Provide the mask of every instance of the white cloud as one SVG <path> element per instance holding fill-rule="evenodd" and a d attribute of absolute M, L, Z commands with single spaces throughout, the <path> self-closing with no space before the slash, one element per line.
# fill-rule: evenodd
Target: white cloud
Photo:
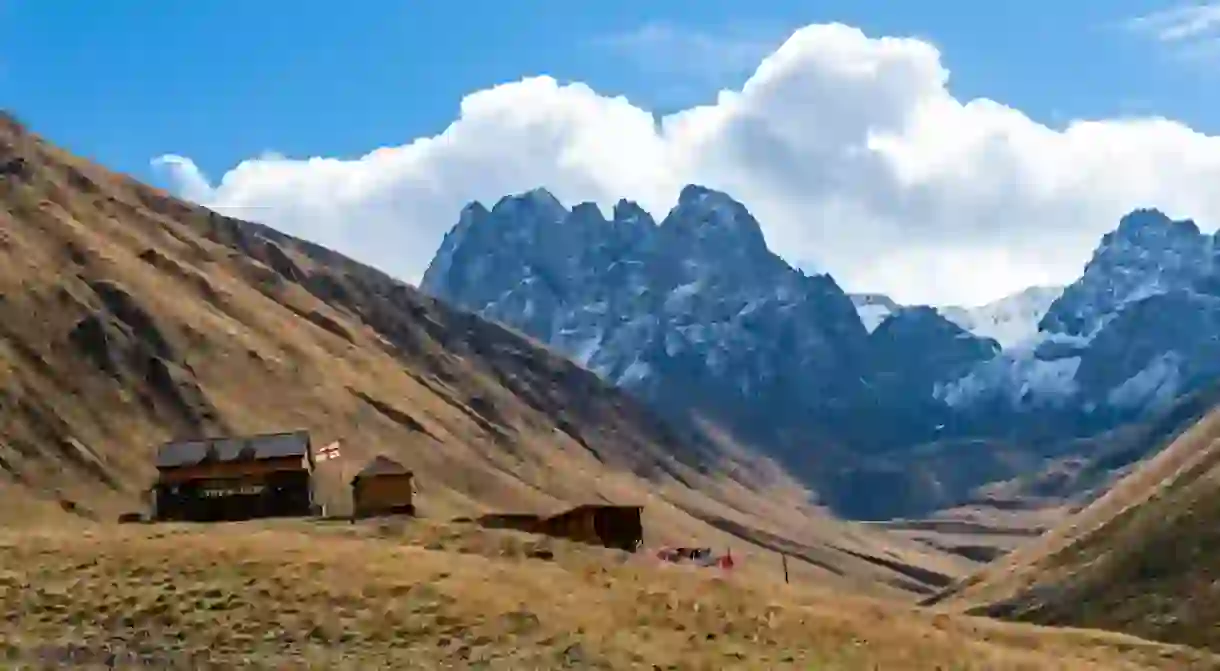
<path fill-rule="evenodd" d="M 214 195 L 214 191 L 207 178 L 197 166 L 190 159 L 175 155 L 167 154 L 154 159 L 152 163 L 154 168 L 164 169 L 171 175 L 178 195 L 188 200 L 199 202 L 209 202 Z"/>
<path fill-rule="evenodd" d="M 1134 32 L 1148 36 L 1171 47 L 1173 54 L 1188 59 L 1211 58 L 1220 54 L 1220 2 L 1197 2 L 1178 6 L 1131 19 L 1126 25 Z"/>
<path fill-rule="evenodd" d="M 353 159 L 260 157 L 243 161 L 210 187 L 186 158 L 163 158 L 185 195 L 222 211 L 254 219 L 330 246 L 416 282 L 463 204 L 545 185 L 568 204 L 591 199 L 607 207 L 620 197 L 633 198 L 660 216 L 671 207 L 681 186 L 692 181 L 727 191 L 752 208 L 774 249 L 790 261 L 825 268 L 850 290 L 884 291 L 905 302 L 978 304 L 1032 284 L 1062 284 L 1076 278 L 1100 236 L 1115 226 L 1120 215 L 1137 206 L 1160 206 L 1172 216 L 1193 216 L 1206 228 L 1220 217 L 1220 140 L 1162 118 L 1076 121 L 1059 130 L 1041 125 L 1014 109 L 987 99 L 956 100 L 947 88 L 948 74 L 935 47 L 918 39 L 869 38 L 857 29 L 837 24 L 805 27 L 765 58 L 740 90 L 722 91 L 714 102 L 659 118 L 621 97 L 604 97 L 583 84 L 564 85 L 546 77 L 530 78 L 470 94 L 462 102 L 459 116 L 443 133 Z"/>

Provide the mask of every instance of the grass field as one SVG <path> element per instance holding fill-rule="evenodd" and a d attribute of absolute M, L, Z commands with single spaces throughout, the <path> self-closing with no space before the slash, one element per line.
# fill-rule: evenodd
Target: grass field
<path fill-rule="evenodd" d="M 359 523 L 286 521 L 219 525 L 92 525 L 0 532 L 0 601 L 5 617 L 0 627 L 0 650 L 11 665 L 75 658 L 98 663 L 110 649 L 128 662 L 170 668 L 439 668 L 885 669 L 1216 669 L 1217 659 L 1120 635 L 1006 624 L 784 583 L 744 569 L 731 573 L 656 563 L 646 555 L 630 555 L 511 532 L 487 531 L 460 524 L 413 521 Z M 547 549 L 550 560 L 530 557 Z"/>

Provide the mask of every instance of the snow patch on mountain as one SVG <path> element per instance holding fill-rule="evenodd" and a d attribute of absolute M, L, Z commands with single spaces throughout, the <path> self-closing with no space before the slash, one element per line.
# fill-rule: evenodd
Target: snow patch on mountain
<path fill-rule="evenodd" d="M 901 306 L 888 297 L 882 294 L 851 294 L 850 296 L 860 318 L 867 331 L 871 333 L 889 316 L 899 310 Z"/>
<path fill-rule="evenodd" d="M 995 339 L 1004 349 L 1011 349 L 1029 341 L 1037 335 L 1039 323 L 1054 302 L 1065 290 L 1061 286 L 1034 286 L 984 305 L 968 308 L 954 306 L 938 308 L 939 312 L 946 318 L 978 336 Z"/>
<path fill-rule="evenodd" d="M 955 409 L 1000 399 L 1014 407 L 1028 408 L 1043 405 L 1062 405 L 1072 399 L 1078 390 L 1075 377 L 1081 361 L 1079 356 L 1044 359 L 1037 356 L 1035 342 L 1027 342 L 1019 348 L 1002 352 L 994 358 L 976 365 L 971 372 L 956 380 L 938 385 L 933 395 Z"/>

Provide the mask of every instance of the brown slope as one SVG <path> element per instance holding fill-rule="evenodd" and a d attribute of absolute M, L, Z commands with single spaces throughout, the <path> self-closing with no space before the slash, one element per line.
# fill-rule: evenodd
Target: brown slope
<path fill-rule="evenodd" d="M 1031 545 L 1018 550 L 933 600 L 975 612 L 1047 624 L 1083 626 L 1113 629 L 1167 641 L 1220 650 L 1220 561 L 1220 409 L 1214 409 L 1162 451 L 1145 461 L 1102 496 Z"/>
<path fill-rule="evenodd" d="M 781 548 L 807 560 L 793 570 L 835 583 L 927 591 L 962 569 L 961 563 L 916 544 L 834 520 L 803 504 L 807 493 L 769 463 L 696 436 L 680 435 L 591 373 L 514 332 L 438 303 L 384 274 L 320 247 L 186 203 L 70 155 L 2 117 L 0 121 L 0 478 L 1 508 L 32 519 L 63 506 L 85 516 L 108 516 L 135 503 L 152 476 L 150 453 L 160 441 L 183 435 L 307 428 L 320 440 L 342 439 L 355 463 L 382 452 L 408 465 L 419 475 L 420 509 L 425 515 L 446 516 L 495 509 L 550 511 L 571 503 L 602 500 L 643 502 L 650 541 L 733 545 L 777 565 L 771 551 Z"/>

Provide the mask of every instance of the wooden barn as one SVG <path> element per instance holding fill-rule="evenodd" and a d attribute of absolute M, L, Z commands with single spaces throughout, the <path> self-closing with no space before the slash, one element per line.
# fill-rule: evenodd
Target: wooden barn
<path fill-rule="evenodd" d="M 643 543 L 642 506 L 601 505 L 588 504 L 576 507 L 541 521 L 539 531 L 545 534 L 634 553 Z"/>
<path fill-rule="evenodd" d="M 312 477 L 314 462 L 309 432 L 296 431 L 239 437 L 229 437 L 170 442 L 161 447 L 156 458 L 158 477 L 153 489 L 153 517 L 159 520 L 214 521 L 309 515 L 313 512 Z"/>
<path fill-rule="evenodd" d="M 387 457 L 379 455 L 372 460 L 358 473 L 351 479 L 353 510 L 353 516 L 359 518 L 382 515 L 397 514 L 414 515 L 415 509 L 413 503 L 413 473 L 400 463 Z"/>
<path fill-rule="evenodd" d="M 588 504 L 579 506 L 553 516 L 545 518 L 530 514 L 488 514 L 477 519 L 476 523 L 486 528 L 512 529 L 525 532 L 543 534 L 575 541 L 634 552 L 643 544 L 642 507 Z"/>

